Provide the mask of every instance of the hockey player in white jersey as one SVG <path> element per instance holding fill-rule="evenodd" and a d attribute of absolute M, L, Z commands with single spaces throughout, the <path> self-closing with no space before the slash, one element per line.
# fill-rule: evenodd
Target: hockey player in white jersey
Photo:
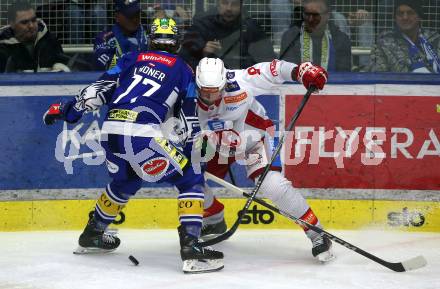
<path fill-rule="evenodd" d="M 217 58 L 203 58 L 199 63 L 196 70 L 196 82 L 199 90 L 198 105 L 197 111 L 203 135 L 208 139 L 208 146 L 215 149 L 215 154 L 208 162 L 206 171 L 220 178 L 224 178 L 227 173 L 229 165 L 235 161 L 245 165 L 248 177 L 256 181 L 270 158 L 271 150 L 268 145 L 270 137 L 269 131 L 274 131 L 273 123 L 267 116 L 264 107 L 256 100 L 254 96 L 276 92 L 276 86 L 286 81 L 297 81 L 303 84 L 307 89 L 313 86 L 318 90 L 322 90 L 327 80 L 327 73 L 322 67 L 316 66 L 309 62 L 298 65 L 283 61 L 275 60 L 271 62 L 259 63 L 247 69 L 239 70 L 226 70 L 223 61 Z M 281 209 L 311 224 L 321 227 L 318 219 L 304 198 L 281 173 L 281 164 L 278 160 L 278 164 L 274 163 L 266 177 L 260 189 L 262 196 L 271 200 Z M 226 229 L 223 217 L 223 205 L 208 190 L 205 194 L 205 206 L 203 235 L 211 233 L 223 233 Z M 328 261 L 334 258 L 330 239 L 304 227 L 305 233 L 312 243 L 312 255 L 322 262 Z"/>

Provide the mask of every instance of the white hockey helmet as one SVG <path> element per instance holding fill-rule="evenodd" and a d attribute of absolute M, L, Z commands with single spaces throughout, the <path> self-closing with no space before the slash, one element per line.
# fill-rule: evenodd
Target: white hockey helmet
<path fill-rule="evenodd" d="M 201 59 L 196 69 L 196 83 L 201 92 L 200 97 L 204 100 L 209 103 L 213 102 L 221 98 L 221 92 L 224 88 L 226 84 L 226 70 L 224 64 L 222 60 L 218 58 L 210 58 L 206 57 Z"/>
<path fill-rule="evenodd" d="M 210 58 L 206 57 L 201 59 L 197 67 L 196 72 L 196 83 L 199 88 L 206 87 L 213 88 L 217 88 L 222 91 L 226 83 L 226 70 L 224 64 L 222 60 L 218 58 Z"/>

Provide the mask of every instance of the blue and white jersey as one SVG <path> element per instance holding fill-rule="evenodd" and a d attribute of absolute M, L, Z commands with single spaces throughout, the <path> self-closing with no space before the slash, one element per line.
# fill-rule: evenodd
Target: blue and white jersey
<path fill-rule="evenodd" d="M 143 124 L 158 125 L 163 123 L 171 116 L 177 116 L 180 110 L 182 102 L 193 79 L 193 73 L 190 67 L 178 56 L 166 52 L 148 51 L 143 53 L 130 53 L 121 58 L 115 67 L 103 74 L 100 79 L 83 89 L 74 100 L 62 106 L 66 121 L 75 122 L 81 117 L 83 113 L 95 110 L 105 103 L 108 107 L 108 112 L 103 127 L 108 133 L 127 134 L 121 130 L 124 124 L 131 123 L 135 129 L 137 124 Z M 155 134 L 151 135 L 145 135 L 145 126 L 144 131 L 131 134 L 135 136 L 160 136 Z"/>

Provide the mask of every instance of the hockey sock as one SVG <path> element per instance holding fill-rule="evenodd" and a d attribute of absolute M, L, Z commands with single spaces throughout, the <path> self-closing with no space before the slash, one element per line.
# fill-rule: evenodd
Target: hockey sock
<path fill-rule="evenodd" d="M 129 196 L 124 195 L 116 192 L 112 190 L 110 184 L 106 186 L 106 190 L 98 199 L 95 208 L 95 212 L 94 217 L 96 224 L 99 229 L 103 230 L 117 217 L 119 213 L 125 206 L 129 199 Z"/>
<path fill-rule="evenodd" d="M 224 218 L 224 205 L 216 199 L 211 190 L 208 186 L 205 186 L 205 197 L 204 208 L 203 221 L 205 225 L 217 224 L 217 223 L 221 222 Z"/>
<path fill-rule="evenodd" d="M 180 192 L 178 198 L 178 211 L 179 221 L 182 226 L 185 227 L 187 233 L 197 238 L 200 236 L 201 229 L 202 225 L 203 209 L 204 205 L 204 193 L 201 185 L 196 185 L 187 190 Z"/>

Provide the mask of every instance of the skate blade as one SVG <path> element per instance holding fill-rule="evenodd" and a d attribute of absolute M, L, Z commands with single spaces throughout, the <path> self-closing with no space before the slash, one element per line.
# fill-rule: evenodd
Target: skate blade
<path fill-rule="evenodd" d="M 315 257 L 322 263 L 327 263 L 334 260 L 336 257 L 336 256 L 331 248 L 329 250 L 318 255 Z"/>
<path fill-rule="evenodd" d="M 110 235 L 115 236 L 118 234 L 118 229 L 116 228 L 107 228 L 105 231 L 105 233 Z"/>
<path fill-rule="evenodd" d="M 109 253 L 117 249 L 111 249 L 93 248 L 88 248 L 80 246 L 78 246 L 78 247 L 74 252 L 73 250 L 73 254 L 77 255 L 94 254 L 104 254 Z"/>
<path fill-rule="evenodd" d="M 190 259 L 192 260 L 187 260 L 183 261 L 183 269 L 182 269 L 185 274 L 196 274 L 214 272 L 218 271 L 224 268 L 223 260 L 221 259 L 202 259 L 204 260 Z"/>
<path fill-rule="evenodd" d="M 199 239 L 203 241 L 208 241 L 217 237 L 221 235 L 222 234 L 208 234 L 206 235 L 200 236 L 200 238 Z"/>

